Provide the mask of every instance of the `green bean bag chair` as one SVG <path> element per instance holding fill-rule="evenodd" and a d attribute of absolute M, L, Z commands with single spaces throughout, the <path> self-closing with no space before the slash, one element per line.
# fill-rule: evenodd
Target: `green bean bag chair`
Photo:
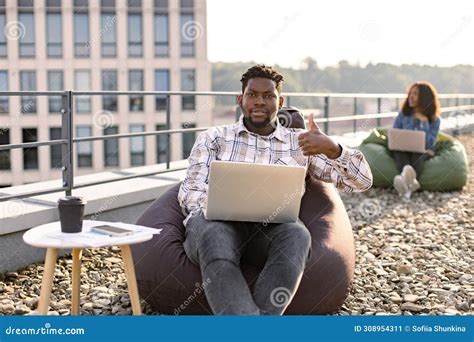
<path fill-rule="evenodd" d="M 468 170 L 468 161 L 466 152 L 464 146 L 456 139 L 442 132 L 439 132 L 435 144 L 436 155 L 425 161 L 421 175 L 418 178 L 421 186 L 421 190 L 434 191 L 451 191 L 460 190 L 467 184 Z M 387 129 L 379 129 L 373 129 L 371 134 L 362 143 L 360 148 L 371 168 L 373 176 L 373 185 L 379 187 L 393 187 L 393 178 L 399 173 L 392 155 L 387 146 Z"/>

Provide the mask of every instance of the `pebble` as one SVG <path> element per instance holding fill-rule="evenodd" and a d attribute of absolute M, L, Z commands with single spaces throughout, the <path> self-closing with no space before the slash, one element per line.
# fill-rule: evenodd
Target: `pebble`
<path fill-rule="evenodd" d="M 27 314 L 31 312 L 31 310 L 28 306 L 24 305 L 20 305 L 19 307 L 15 308 L 14 313 L 14 315 L 23 315 Z"/>
<path fill-rule="evenodd" d="M 398 296 L 394 296 L 390 297 L 390 300 L 394 303 L 398 304 L 402 302 L 403 300 L 400 296 L 396 295 Z"/>
<path fill-rule="evenodd" d="M 412 303 L 416 302 L 419 298 L 417 295 L 409 294 L 405 294 L 403 297 L 404 302 L 408 302 Z"/>
<path fill-rule="evenodd" d="M 82 305 L 82 309 L 87 310 L 92 310 L 94 306 L 95 305 L 91 302 L 87 302 L 89 303 L 86 303 Z"/>
<path fill-rule="evenodd" d="M 458 315 L 460 314 L 459 311 L 455 310 L 456 309 L 447 308 L 446 310 L 445 308 L 444 314 L 449 315 Z"/>
<path fill-rule="evenodd" d="M 413 274 L 414 272 L 413 267 L 410 265 L 402 265 L 398 267 L 397 272 L 399 274 Z"/>
<path fill-rule="evenodd" d="M 106 258 L 105 260 L 110 262 L 113 263 L 118 263 L 122 262 L 122 259 L 120 258 L 112 257 L 108 257 L 110 258 Z"/>
<path fill-rule="evenodd" d="M 425 307 L 416 304 L 410 303 L 403 303 L 400 308 L 403 311 L 405 311 L 420 312 L 426 309 Z"/>

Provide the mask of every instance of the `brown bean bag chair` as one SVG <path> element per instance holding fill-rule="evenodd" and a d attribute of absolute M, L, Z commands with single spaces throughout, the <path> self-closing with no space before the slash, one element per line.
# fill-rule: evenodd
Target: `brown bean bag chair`
<path fill-rule="evenodd" d="M 301 315 L 312 314 L 326 314 L 333 313 L 341 307 L 352 285 L 355 260 L 355 253 L 353 235 L 349 219 L 343 203 L 332 184 L 319 181 L 308 177 L 306 181 L 306 191 L 303 197 L 299 216 L 308 228 L 313 238 L 311 254 L 299 288 L 285 314 Z M 186 256 L 183 246 L 185 235 L 185 228 L 182 223 L 184 218 L 177 199 L 180 183 L 153 202 L 150 206 L 140 217 L 137 224 L 163 229 L 160 235 L 154 235 L 152 240 L 132 246 L 132 250 L 140 296 L 155 310 L 165 314 L 212 314 L 202 289 L 199 285 L 202 281 L 200 270 Z M 258 254 L 258 245 L 242 256 L 241 269 L 251 289 L 265 263 L 265 257 Z M 294 119 L 287 121 L 293 126 L 301 127 L 302 119 L 295 116 L 300 113 L 290 113 Z"/>

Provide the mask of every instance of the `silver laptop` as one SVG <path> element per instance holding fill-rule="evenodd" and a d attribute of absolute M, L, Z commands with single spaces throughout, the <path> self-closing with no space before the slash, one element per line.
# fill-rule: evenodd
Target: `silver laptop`
<path fill-rule="evenodd" d="M 295 166 L 264 164 L 254 164 L 238 162 L 212 161 L 210 170 L 207 207 L 204 211 L 205 218 L 212 220 L 243 221 L 265 223 L 281 223 L 296 222 L 299 212 L 303 192 L 306 169 L 301 166 Z"/>
<path fill-rule="evenodd" d="M 388 130 L 388 146 L 389 150 L 422 153 L 426 153 L 425 144 L 425 132 L 412 130 L 392 128 Z"/>

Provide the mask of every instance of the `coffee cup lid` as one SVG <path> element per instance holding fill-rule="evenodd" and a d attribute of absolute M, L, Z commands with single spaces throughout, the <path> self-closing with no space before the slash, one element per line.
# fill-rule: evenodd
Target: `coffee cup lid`
<path fill-rule="evenodd" d="M 62 205 L 71 205 L 84 204 L 87 202 L 82 198 L 84 197 L 74 196 L 66 196 L 58 199 L 58 203 Z"/>

